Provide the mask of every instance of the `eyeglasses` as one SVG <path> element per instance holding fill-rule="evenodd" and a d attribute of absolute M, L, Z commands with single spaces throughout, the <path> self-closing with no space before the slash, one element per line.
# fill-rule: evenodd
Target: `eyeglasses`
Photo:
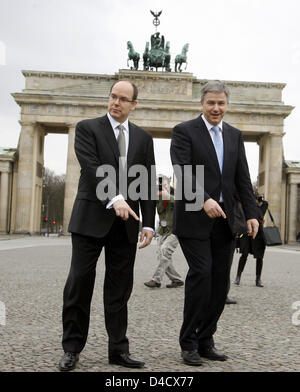
<path fill-rule="evenodd" d="M 113 94 L 110 94 L 109 97 L 110 100 L 115 101 L 119 100 L 119 102 L 123 104 L 125 103 L 134 102 L 134 100 L 128 100 L 127 98 L 123 97 L 120 98 Z"/>

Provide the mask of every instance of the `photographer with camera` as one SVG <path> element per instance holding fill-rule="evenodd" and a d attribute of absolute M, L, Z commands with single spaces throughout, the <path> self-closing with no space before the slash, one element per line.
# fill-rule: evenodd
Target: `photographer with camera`
<path fill-rule="evenodd" d="M 254 239 L 246 234 L 242 235 L 239 240 L 239 250 L 242 254 L 239 261 L 236 279 L 235 279 L 234 283 L 239 286 L 242 273 L 246 264 L 247 258 L 249 253 L 253 255 L 256 260 L 256 287 L 263 287 L 261 280 L 261 276 L 263 264 L 263 259 L 266 246 L 263 235 L 263 230 L 264 216 L 268 208 L 268 202 L 264 200 L 263 196 L 255 194 L 255 196 L 257 205 L 261 216 L 259 220 L 259 228 L 257 236 Z"/>
<path fill-rule="evenodd" d="M 184 284 L 179 274 L 175 269 L 172 263 L 172 256 L 178 244 L 178 239 L 172 232 L 173 219 L 174 201 L 174 190 L 170 185 L 170 180 L 167 176 L 159 176 L 158 191 L 159 199 L 157 202 L 156 206 L 159 217 L 159 224 L 158 235 L 159 233 L 158 252 L 157 250 L 159 264 L 151 280 L 144 283 L 147 287 L 154 288 L 159 288 L 165 273 L 172 283 L 166 285 L 167 288 L 174 288 L 182 286 Z"/>

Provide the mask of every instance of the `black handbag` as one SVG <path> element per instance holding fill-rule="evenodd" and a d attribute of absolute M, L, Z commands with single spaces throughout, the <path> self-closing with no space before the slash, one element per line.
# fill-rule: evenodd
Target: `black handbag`
<path fill-rule="evenodd" d="M 277 226 L 276 227 L 275 222 L 271 213 L 269 209 L 268 208 L 268 212 L 271 220 L 273 224 L 273 226 L 268 226 L 263 228 L 263 233 L 265 244 L 268 246 L 282 245 L 282 242 L 279 230 Z"/>

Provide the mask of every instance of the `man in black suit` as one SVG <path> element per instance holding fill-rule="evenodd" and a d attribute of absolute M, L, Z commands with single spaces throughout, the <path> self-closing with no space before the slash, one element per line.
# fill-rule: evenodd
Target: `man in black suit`
<path fill-rule="evenodd" d="M 68 230 L 72 233 L 72 257 L 70 270 L 64 290 L 63 319 L 63 337 L 62 342 L 64 354 L 59 364 L 60 370 L 65 371 L 74 369 L 87 340 L 90 315 L 90 308 L 94 285 L 96 265 L 103 246 L 105 250 L 105 259 L 104 302 L 105 324 L 109 340 L 108 354 L 110 363 L 133 368 L 140 368 L 144 366 L 143 362 L 133 359 L 129 352 L 129 342 L 126 336 L 127 324 L 127 304 L 133 287 L 133 272 L 139 228 L 139 206 L 141 210 L 143 229 L 140 236 L 140 249 L 150 244 L 154 234 L 155 202 L 151 200 L 151 166 L 155 166 L 152 135 L 127 120 L 130 112 L 135 109 L 137 102 L 137 88 L 132 82 L 122 80 L 113 84 L 110 93 L 107 116 L 78 122 L 75 133 L 75 150 L 81 169 L 77 195 L 74 204 Z M 135 178 L 127 175 L 128 171 L 134 165 L 141 165 L 147 169 L 148 177 L 143 179 L 146 183 L 148 195 L 142 198 L 132 198 L 130 192 L 125 195 Z M 124 185 L 125 176 L 128 183 Z"/>
<path fill-rule="evenodd" d="M 202 364 L 202 357 L 214 360 L 226 360 L 227 356 L 215 348 L 213 337 L 217 327 L 217 322 L 224 308 L 227 292 L 231 259 L 233 248 L 234 190 L 238 189 L 247 221 L 249 235 L 255 238 L 258 228 L 256 208 L 241 132 L 223 121 L 223 117 L 227 110 L 229 99 L 229 89 L 220 81 L 206 83 L 201 92 L 201 101 L 203 112 L 198 118 L 177 125 L 173 130 L 171 145 L 171 157 L 173 165 L 178 165 L 180 172 L 177 185 L 182 187 L 183 197 L 175 202 L 173 231 L 178 237 L 183 252 L 189 266 L 185 288 L 184 318 L 180 333 L 180 344 L 184 363 L 197 366 Z M 196 209 L 190 206 L 195 202 L 184 196 L 190 193 L 185 188 L 189 183 L 192 187 L 195 197 L 203 198 L 203 205 Z M 204 166 L 204 182 L 202 187 L 196 174 L 197 166 Z M 191 165 L 192 170 L 184 172 L 186 165 Z"/>

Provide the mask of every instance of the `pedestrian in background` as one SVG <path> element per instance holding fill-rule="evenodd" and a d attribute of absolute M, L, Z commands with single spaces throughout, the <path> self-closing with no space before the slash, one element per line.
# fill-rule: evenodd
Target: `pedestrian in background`
<path fill-rule="evenodd" d="M 163 279 L 165 273 L 172 283 L 166 285 L 167 288 L 174 288 L 182 286 L 184 284 L 180 275 L 173 266 L 172 257 L 175 250 L 178 245 L 178 240 L 176 235 L 172 234 L 174 202 L 174 191 L 170 184 L 170 179 L 166 176 L 159 176 L 161 189 L 158 190 L 159 199 L 156 206 L 159 217 L 159 223 L 158 234 L 159 234 L 157 255 L 158 253 L 158 265 L 151 280 L 144 283 L 147 287 L 154 288 L 159 288 Z"/>
<path fill-rule="evenodd" d="M 261 219 L 259 221 L 259 230 L 257 235 L 254 239 L 245 234 L 239 239 L 239 250 L 242 254 L 239 260 L 237 275 L 234 283 L 239 286 L 242 273 L 245 267 L 247 259 L 249 254 L 252 254 L 256 261 L 256 287 L 263 287 L 261 276 L 263 264 L 263 259 L 266 246 L 264 241 L 263 230 L 264 216 L 268 208 L 268 202 L 263 199 L 264 196 L 256 195 L 256 202 L 258 206 L 261 215 Z"/>

